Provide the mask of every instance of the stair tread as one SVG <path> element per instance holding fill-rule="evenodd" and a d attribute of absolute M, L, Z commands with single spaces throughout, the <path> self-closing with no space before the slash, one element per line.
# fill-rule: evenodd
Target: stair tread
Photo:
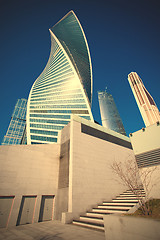
<path fill-rule="evenodd" d="M 116 199 L 112 199 L 114 200 L 111 202 L 104 202 L 101 204 L 110 204 L 119 203 L 119 198 L 117 202 L 116 203 Z M 133 202 L 134 204 L 135 203 L 139 200 L 133 200 Z M 120 203 L 126 203 L 126 201 L 123 202 L 122 200 Z M 132 202 L 129 201 L 128 203 L 130 203 L 128 204 L 132 203 Z M 113 203 L 113 201 L 114 201 L 114 202 Z"/>
<path fill-rule="evenodd" d="M 93 208 L 93 210 L 117 210 L 118 212 L 119 210 L 125 211 L 126 209 L 115 209 L 115 208 L 109 208 L 107 209 L 107 208 Z M 127 208 L 128 209 L 128 208 Z"/>
<path fill-rule="evenodd" d="M 97 218 L 87 217 L 83 216 L 85 217 L 80 217 L 78 220 L 78 221 L 88 223 L 100 224 L 104 224 L 103 218 Z"/>
<path fill-rule="evenodd" d="M 137 200 L 139 199 L 132 197 L 133 198 L 129 197 L 131 198 L 126 198 L 118 197 L 114 199 L 111 201 L 118 200 L 125 200 L 123 201 L 132 200 Z"/>
<path fill-rule="evenodd" d="M 114 204 L 109 204 L 105 203 L 107 204 L 97 205 L 100 206 L 113 206 L 120 207 L 120 206 L 124 207 L 122 206 L 126 207 L 130 207 L 134 206 L 134 204 L 130 204 L 126 205 L 128 204 L 125 205 L 124 203 L 122 204 L 116 204 L 118 203 Z"/>
<path fill-rule="evenodd" d="M 111 213 L 104 213 L 102 214 L 102 212 L 88 212 L 85 214 L 101 214 L 102 215 L 109 214 Z"/>
<path fill-rule="evenodd" d="M 104 227 L 104 223 L 96 223 L 90 222 L 86 222 L 79 220 L 73 220 L 73 224 L 74 222 L 79 223 L 80 223 L 92 225 L 101 226 L 99 227 Z"/>
<path fill-rule="evenodd" d="M 118 208 L 123 208 L 127 209 L 131 207 L 133 205 L 129 206 L 131 205 L 98 205 L 98 208 L 110 208 L 108 209 L 115 208 L 113 209 Z"/>
<path fill-rule="evenodd" d="M 134 194 L 121 194 L 116 197 L 122 196 L 125 197 L 136 197 L 139 196 L 137 197 L 141 196 L 145 196 L 145 194 L 138 194 L 140 195 L 136 194 L 138 195 Z"/>
<path fill-rule="evenodd" d="M 128 201 L 130 202 L 132 200 L 134 202 L 138 201 L 138 199 L 128 199 L 120 198 L 119 198 L 112 199 L 112 202 L 115 201 L 113 202 L 121 200 L 125 202 Z"/>
<path fill-rule="evenodd" d="M 133 198 L 133 199 L 142 197 L 144 196 L 117 196 L 116 199 L 121 198 L 126 198 L 124 199 Z"/>
<path fill-rule="evenodd" d="M 81 227 L 89 228 L 95 230 L 99 231 L 103 231 L 104 233 L 104 227 L 103 226 L 99 226 L 88 224 L 75 222 L 71 224 Z"/>
<path fill-rule="evenodd" d="M 96 210 L 98 211 L 93 211 L 93 213 L 99 213 L 104 215 L 104 214 L 108 213 L 112 214 L 113 213 L 124 213 L 129 211 L 127 210 L 128 211 L 124 210 L 126 211 L 120 210 Z"/>
<path fill-rule="evenodd" d="M 119 195 L 116 197 L 122 197 L 122 196 L 127 198 L 128 197 L 136 197 L 139 196 L 137 197 L 142 196 L 146 196 L 142 194 L 138 195 L 139 194 L 135 195 Z"/>
<path fill-rule="evenodd" d="M 83 217 L 84 218 L 88 218 L 100 220 L 103 220 L 103 217 L 98 217 L 90 216 L 82 215 L 84 216 L 80 216 L 80 218 Z"/>
<path fill-rule="evenodd" d="M 92 216 L 97 217 L 99 218 L 99 217 L 103 218 L 104 215 L 108 215 L 113 213 L 95 213 L 91 212 L 93 213 L 86 213 L 86 216 L 94 217 Z"/>

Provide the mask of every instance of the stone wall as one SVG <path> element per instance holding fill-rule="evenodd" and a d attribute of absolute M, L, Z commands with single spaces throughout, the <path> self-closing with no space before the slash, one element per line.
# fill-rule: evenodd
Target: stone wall
<path fill-rule="evenodd" d="M 104 217 L 105 237 L 106 240 L 136 240 L 134 239 L 141 240 L 159 240 L 160 238 L 160 225 L 159 221 L 148 219 L 135 217 L 131 217 L 111 215 L 107 215 L 105 216 Z"/>
<path fill-rule="evenodd" d="M 104 200 L 110 201 L 112 198 L 126 190 L 126 188 L 122 184 L 117 181 L 117 176 L 112 172 L 111 168 L 111 164 L 115 161 L 123 161 L 130 155 L 134 156 L 133 154 L 133 150 L 108 141 L 103 140 L 99 138 L 81 132 L 81 122 L 73 119 L 71 122 L 70 149 L 69 177 L 69 195 L 68 210 L 69 214 L 72 213 L 74 218 L 79 216 L 79 214 L 85 212 L 95 205 L 102 202 Z M 83 124 L 87 124 L 89 121 L 82 120 Z M 98 124 L 92 124 L 95 129 Z"/>
<path fill-rule="evenodd" d="M 23 197 L 26 196 L 35 198 L 35 203 L 32 222 L 37 222 L 39 218 L 40 207 L 42 198 L 43 195 L 56 197 L 58 184 L 59 165 L 60 145 L 58 144 L 42 144 L 40 145 L 20 145 L 0 146 L 0 191 L 1 203 L 5 201 L 5 197 L 13 196 L 13 203 L 9 215 L 7 222 L 7 226 L 11 226 L 16 225 L 19 212 Z"/>
<path fill-rule="evenodd" d="M 133 133 L 130 137 L 133 148 L 137 161 L 139 168 L 140 175 L 142 179 L 142 183 L 144 178 L 144 173 L 150 172 L 150 173 L 145 181 L 147 183 L 148 189 L 145 188 L 148 197 L 153 198 L 160 198 L 160 126 L 159 122 L 157 123 L 149 126 L 138 131 Z"/>

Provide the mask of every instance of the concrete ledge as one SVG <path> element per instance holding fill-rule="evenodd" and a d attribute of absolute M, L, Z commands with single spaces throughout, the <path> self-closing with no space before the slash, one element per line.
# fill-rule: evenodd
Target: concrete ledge
<path fill-rule="evenodd" d="M 104 218 L 105 236 L 106 240 L 152 240 L 159 240 L 160 238 L 160 221 L 142 218 L 134 217 L 128 217 L 116 215 L 105 215 Z"/>
<path fill-rule="evenodd" d="M 62 213 L 62 217 L 61 221 L 63 224 L 67 224 L 72 222 L 73 220 L 73 216 L 72 212 L 64 212 Z"/>
<path fill-rule="evenodd" d="M 140 206 L 139 202 L 138 204 L 137 204 L 128 211 L 127 214 L 131 214 L 135 212 L 137 209 L 138 211 L 138 209 Z"/>

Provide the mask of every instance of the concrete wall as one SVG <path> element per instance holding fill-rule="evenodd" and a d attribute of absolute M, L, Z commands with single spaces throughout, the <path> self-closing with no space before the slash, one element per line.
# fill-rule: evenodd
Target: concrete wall
<path fill-rule="evenodd" d="M 146 187 L 144 183 L 144 188 L 146 192 L 148 200 L 150 198 L 160 199 L 160 165 L 156 165 L 158 166 L 154 166 L 142 168 L 139 169 L 140 174 L 143 184 L 145 181 L 146 185 Z M 145 177 L 147 173 L 149 173 L 148 178 L 144 180 Z"/>
<path fill-rule="evenodd" d="M 71 124 L 70 148 L 69 181 L 69 201 L 68 212 L 73 213 L 73 217 L 78 217 L 80 213 L 82 213 L 89 209 L 96 204 L 100 203 L 104 200 L 110 200 L 118 194 L 123 192 L 126 188 L 121 184 L 117 182 L 117 176 L 113 174 L 111 169 L 111 165 L 115 160 L 122 161 L 126 159 L 129 155 L 133 155 L 133 150 L 112 143 L 89 135 L 81 132 L 81 123 L 78 118 L 78 121 L 72 120 L 70 124 Z M 85 125 L 88 121 L 83 120 Z M 98 124 L 91 124 L 95 127 Z"/>
<path fill-rule="evenodd" d="M 16 223 L 22 199 L 22 196 L 31 196 L 36 195 L 36 205 L 35 205 L 33 222 L 37 222 L 39 217 L 39 213 L 42 195 L 54 195 L 56 196 L 58 184 L 59 163 L 60 145 L 58 144 L 43 144 L 39 145 L 20 145 L 0 146 L 0 196 L 15 196 L 13 205 L 11 213 L 8 222 L 8 226 L 16 225 Z"/>
<path fill-rule="evenodd" d="M 105 215 L 104 217 L 105 237 L 106 240 L 149 240 L 159 240 L 160 238 L 160 222 L 155 220 L 148 219 L 135 217 L 131 217 L 111 215 Z"/>
<path fill-rule="evenodd" d="M 131 141 L 133 148 L 137 161 L 139 168 L 140 175 L 142 179 L 142 183 L 144 178 L 144 173 L 150 172 L 150 173 L 145 181 L 148 187 L 148 189 L 145 188 L 147 194 L 149 198 L 160 198 L 160 124 L 157 124 L 157 123 L 136 132 L 132 133 L 132 136 L 130 136 Z"/>
<path fill-rule="evenodd" d="M 132 137 L 131 135 L 130 138 L 133 148 L 135 155 L 145 152 L 151 151 L 151 150 L 160 148 L 160 125 L 154 124 L 142 129 L 136 132 L 132 133 Z"/>
<path fill-rule="evenodd" d="M 59 141 L 61 144 L 60 148 L 59 167 L 58 186 L 56 202 L 55 219 L 60 220 L 61 220 L 63 211 L 64 212 L 68 212 L 68 198 L 69 180 L 69 167 L 70 149 L 70 123 L 66 126 L 65 126 L 59 135 Z"/>

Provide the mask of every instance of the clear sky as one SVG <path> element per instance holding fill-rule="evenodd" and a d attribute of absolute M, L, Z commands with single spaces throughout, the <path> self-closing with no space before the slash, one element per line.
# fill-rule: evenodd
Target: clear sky
<path fill-rule="evenodd" d="M 16 102 L 18 98 L 28 98 L 29 92 L 34 82 L 46 65 L 50 51 L 50 35 L 48 30 L 67 13 L 72 9 L 79 19 L 87 38 L 90 50 L 93 68 L 93 95 L 92 112 L 96 121 L 101 122 L 97 94 L 97 90 L 104 90 L 106 86 L 114 98 L 125 128 L 127 135 L 144 127 L 144 124 L 127 79 L 128 75 L 131 71 L 136 71 L 142 79 L 145 86 L 154 99 L 160 110 L 160 15 L 160 0 L 154 0 L 64 0 L 0 0 L 0 106 L 1 110 L 0 123 L 0 143 L 5 134 Z"/>

